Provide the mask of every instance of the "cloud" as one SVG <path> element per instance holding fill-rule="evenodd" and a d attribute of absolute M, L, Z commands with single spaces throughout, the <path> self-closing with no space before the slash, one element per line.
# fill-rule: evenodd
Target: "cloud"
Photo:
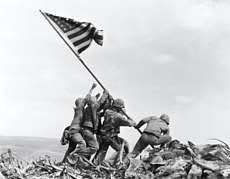
<path fill-rule="evenodd" d="M 175 99 L 176 104 L 182 105 L 186 105 L 192 102 L 193 100 L 194 99 L 190 96 L 176 96 Z"/>
<path fill-rule="evenodd" d="M 0 81 L 2 85 L 0 91 L 1 119 L 4 125 L 0 125 L 5 134 L 18 135 L 23 131 L 23 135 L 33 135 L 33 131 L 36 130 L 36 135 L 58 136 L 57 128 L 64 127 L 72 118 L 72 106 L 75 97 L 85 95 L 93 79 L 69 51 L 39 13 L 38 7 L 48 11 L 68 17 L 74 17 L 78 20 L 92 21 L 97 28 L 102 28 L 105 32 L 105 45 L 97 48 L 94 43 L 82 56 L 83 59 L 105 86 L 117 97 L 121 97 L 126 100 L 127 110 L 138 119 L 150 114 L 158 114 L 163 111 L 173 113 L 175 120 L 173 124 L 175 137 L 185 136 L 186 138 L 193 135 L 195 129 L 201 138 L 206 135 L 203 130 L 211 119 L 213 128 L 219 122 L 217 118 L 219 111 L 227 124 L 228 110 L 230 105 L 228 100 L 230 88 L 229 78 L 230 72 L 229 54 L 230 34 L 230 14 L 228 1 L 194 0 L 185 0 L 177 1 L 165 0 L 159 1 L 155 0 L 133 1 L 104 1 L 100 3 L 87 0 L 70 0 L 67 5 L 65 1 L 32 1 L 26 0 L 12 1 L 1 1 L 0 12 L 4 26 L 0 30 L 1 38 L 0 45 L 1 49 L 0 60 Z M 215 115 L 208 115 L 209 119 L 199 114 L 208 112 L 211 106 Z M 222 96 L 219 101 L 197 100 L 203 98 L 212 99 L 219 95 Z M 47 121 L 48 125 L 35 129 L 39 124 Z M 11 125 L 17 123 L 19 118 L 21 126 Z M 188 120 L 192 127 L 187 131 Z M 226 110 L 222 110 L 224 98 Z M 31 118 L 38 120 L 35 126 Z M 11 114 L 12 103 L 14 108 L 14 114 Z M 54 119 L 59 123 L 54 125 Z M 219 129 L 212 132 L 219 133 Z M 22 108 L 16 108 L 19 104 Z"/>
<path fill-rule="evenodd" d="M 168 54 L 162 54 L 158 55 L 152 58 L 152 61 L 159 64 L 165 64 L 173 62 L 174 59 L 172 55 Z"/>

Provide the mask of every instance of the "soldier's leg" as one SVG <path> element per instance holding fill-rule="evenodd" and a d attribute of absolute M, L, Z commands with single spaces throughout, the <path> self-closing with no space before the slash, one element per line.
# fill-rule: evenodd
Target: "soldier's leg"
<path fill-rule="evenodd" d="M 123 138 L 124 146 L 124 150 L 122 158 L 123 162 L 124 160 L 127 156 L 129 153 L 129 143 L 124 139 Z"/>
<path fill-rule="evenodd" d="M 108 150 L 110 144 L 105 140 L 101 139 L 101 141 L 99 145 L 99 149 L 95 155 L 93 161 L 94 164 L 97 165 L 101 164 L 105 158 L 106 156 L 106 154 Z"/>
<path fill-rule="evenodd" d="M 159 145 L 163 145 L 171 141 L 172 140 L 171 136 L 167 135 L 164 135 L 160 136 L 161 137 L 157 140 L 156 144 Z"/>
<path fill-rule="evenodd" d="M 92 161 L 93 161 L 94 164 L 95 157 L 96 159 L 103 145 L 103 140 L 101 136 L 99 135 L 96 136 L 96 137 L 99 147 L 99 148 L 95 154 Z"/>
<path fill-rule="evenodd" d="M 67 151 L 66 151 L 62 161 L 62 163 L 66 162 L 66 159 L 70 153 L 74 151 L 76 147 L 76 144 L 71 141 L 69 141 L 69 145 Z"/>
<path fill-rule="evenodd" d="M 124 140 L 126 139 L 120 138 L 122 139 L 122 143 L 124 143 L 124 151 L 127 155 L 129 152 L 129 145 L 128 141 Z"/>
<path fill-rule="evenodd" d="M 85 150 L 83 149 L 86 148 L 86 144 L 82 136 L 79 132 L 75 132 L 77 133 L 72 133 L 70 139 L 70 144 L 65 156 L 66 157 L 62 160 L 66 161 L 67 158 L 69 163 L 74 163 L 75 161 L 74 153 L 78 150 L 79 150 L 80 147 L 81 150 Z"/>
<path fill-rule="evenodd" d="M 86 143 L 86 148 L 84 150 L 78 151 L 87 157 L 93 155 L 99 148 L 98 143 L 95 136 L 94 137 L 94 133 L 90 130 L 88 129 L 84 129 L 83 131 L 82 129 L 82 134 L 84 139 Z"/>
<path fill-rule="evenodd" d="M 114 155 L 114 156 L 110 158 L 110 162 L 111 160 L 113 164 L 119 163 L 117 162 L 120 162 L 118 161 L 123 162 L 123 160 L 129 152 L 129 146 L 128 142 L 124 139 L 120 137 L 116 136 L 112 138 L 113 140 L 113 142 L 111 142 L 111 147 L 115 150 L 117 151 L 116 155 Z"/>
<path fill-rule="evenodd" d="M 135 145 L 133 150 L 128 156 L 132 158 L 136 158 L 149 144 L 149 136 L 147 134 L 143 133 Z"/>
<path fill-rule="evenodd" d="M 86 143 L 84 139 L 83 138 L 82 134 L 78 132 L 76 133 L 75 133 L 72 135 L 70 141 L 71 139 L 71 142 L 77 145 L 76 152 L 79 150 L 85 150 L 86 147 Z M 74 152 L 76 151 L 72 152 L 72 153 L 76 153 Z"/>
<path fill-rule="evenodd" d="M 113 138 L 114 142 L 115 143 L 111 144 L 111 147 L 115 149 L 113 150 L 120 151 L 121 149 L 121 147 L 124 142 L 124 153 L 127 154 L 129 153 L 129 146 L 128 142 L 124 139 L 120 137 L 116 136 L 117 137 Z M 116 149 L 117 145 L 119 147 L 120 148 Z M 115 144 L 115 146 L 112 145 Z"/>

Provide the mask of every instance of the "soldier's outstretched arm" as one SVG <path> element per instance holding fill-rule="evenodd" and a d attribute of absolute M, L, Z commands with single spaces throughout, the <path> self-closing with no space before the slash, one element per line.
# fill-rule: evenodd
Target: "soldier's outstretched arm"
<path fill-rule="evenodd" d="M 135 121 L 132 119 L 130 118 L 126 119 L 130 122 L 130 126 L 135 127 L 137 125 Z"/>
<path fill-rule="evenodd" d="M 110 94 L 109 94 L 108 90 L 104 89 L 106 90 L 104 90 L 102 95 L 98 101 L 99 107 L 104 104 L 107 99 L 108 98 Z"/>
<path fill-rule="evenodd" d="M 92 87 L 90 89 L 85 98 L 87 102 L 89 102 L 91 98 L 92 92 L 96 87 L 97 86 L 96 83 L 93 83 Z"/>
<path fill-rule="evenodd" d="M 88 95 L 89 93 L 91 95 L 93 90 L 96 88 L 97 84 L 95 83 L 93 83 L 92 88 L 91 86 L 91 90 L 90 88 Z"/>
<path fill-rule="evenodd" d="M 142 120 L 140 121 L 139 121 L 137 125 L 136 124 L 135 128 L 138 129 L 146 123 Z"/>
<path fill-rule="evenodd" d="M 151 120 L 151 117 L 147 117 L 143 119 L 139 121 L 139 123 L 134 127 L 138 129 L 150 120 Z"/>
<path fill-rule="evenodd" d="M 136 122 L 130 118 L 126 118 L 124 115 L 118 114 L 117 113 L 118 117 L 119 125 L 122 126 L 127 126 L 131 127 L 136 126 Z"/>

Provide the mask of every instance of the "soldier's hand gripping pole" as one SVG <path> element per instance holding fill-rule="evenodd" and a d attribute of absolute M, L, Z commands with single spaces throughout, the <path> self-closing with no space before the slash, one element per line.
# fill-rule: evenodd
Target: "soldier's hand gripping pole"
<path fill-rule="evenodd" d="M 96 88 L 97 84 L 95 83 L 94 82 L 91 88 L 90 87 L 89 94 L 91 95 L 93 90 Z"/>
<path fill-rule="evenodd" d="M 88 93 L 86 96 L 87 101 L 89 102 L 91 97 L 92 92 L 94 89 L 95 87 L 96 89 L 97 84 L 95 83 L 94 82 Z"/>
<path fill-rule="evenodd" d="M 124 110 L 122 110 L 123 114 L 129 119 L 131 119 L 126 113 Z M 137 129 L 134 125 L 134 127 L 142 136 L 142 132 L 138 127 Z"/>

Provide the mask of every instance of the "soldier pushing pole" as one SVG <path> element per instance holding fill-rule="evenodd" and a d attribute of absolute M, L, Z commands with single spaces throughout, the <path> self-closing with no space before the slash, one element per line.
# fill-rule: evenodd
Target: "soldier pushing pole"
<path fill-rule="evenodd" d="M 63 31 L 64 30 L 60 27 L 59 27 L 64 33 L 61 33 L 60 30 L 57 29 L 58 24 L 61 24 L 66 21 L 66 24 L 63 25 L 68 25 L 68 26 L 72 25 L 72 23 L 75 23 L 71 21 L 71 23 L 69 22 L 65 18 L 64 21 L 62 17 L 54 16 L 55 17 L 54 19 L 53 16 L 47 13 L 45 13 L 40 10 L 40 12 L 44 17 L 47 21 L 49 23 L 59 36 L 65 43 L 73 53 L 75 56 L 81 63 L 91 75 L 97 82 L 101 87 L 104 91 L 106 89 L 100 81 L 96 76 L 85 63 L 81 58 L 79 54 L 73 48 L 63 35 L 64 34 L 65 34 L 65 30 Z M 94 39 L 96 42 L 96 31 L 94 31 L 94 36 L 91 35 L 93 34 L 90 34 Z M 128 119 L 131 119 L 126 113 L 124 110 L 123 113 Z M 138 129 L 136 128 L 141 135 L 143 133 Z M 56 20 L 55 20 L 56 17 L 58 19 Z M 59 22 L 58 20 L 59 18 L 60 20 Z M 69 32 L 70 31 L 66 32 L 69 33 Z"/>

